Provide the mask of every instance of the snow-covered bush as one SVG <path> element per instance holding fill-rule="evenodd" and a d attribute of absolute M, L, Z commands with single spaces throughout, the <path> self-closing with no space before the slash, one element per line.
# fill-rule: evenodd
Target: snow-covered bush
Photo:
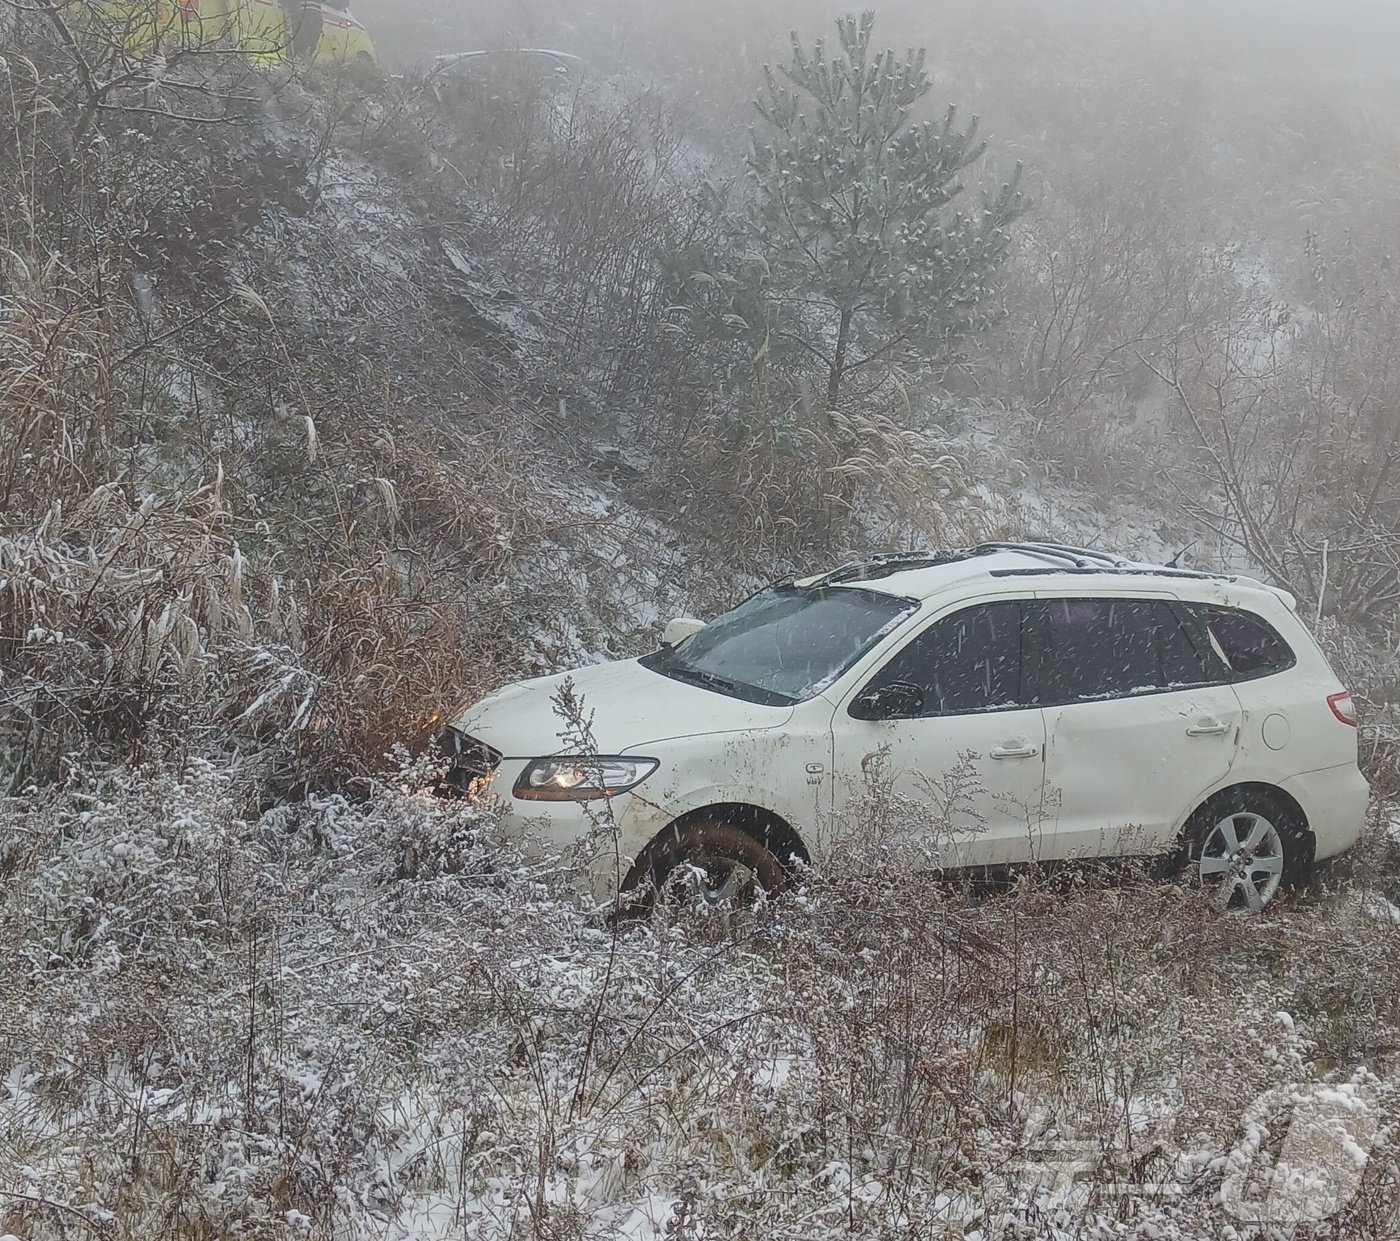
<path fill-rule="evenodd" d="M 689 925 L 610 927 L 586 915 L 562 878 L 490 847 L 490 827 L 470 806 L 421 798 L 411 772 L 364 794 L 257 812 L 249 774 L 197 763 L 109 774 L 104 782 L 0 808 L 7 880 L 0 894 L 0 1129 L 0 1228 L 41 1241 L 78 1227 L 104 1236 L 785 1237 L 924 1235 L 1190 1237 L 1245 1223 L 1230 1203 L 1280 1219 L 1300 1202 L 1284 1165 L 1332 1170 L 1330 1150 L 1351 1151 L 1330 1220 L 1354 1237 L 1389 1237 L 1400 1203 L 1391 1142 L 1400 939 L 1372 904 L 1313 895 L 1283 905 L 1270 919 L 1221 920 L 1184 891 L 1135 881 L 1029 880 L 1010 892 L 979 891 L 918 876 L 818 873 L 734 940 L 692 934 Z M 417 859 L 452 859 L 405 875 L 404 842 Z"/>

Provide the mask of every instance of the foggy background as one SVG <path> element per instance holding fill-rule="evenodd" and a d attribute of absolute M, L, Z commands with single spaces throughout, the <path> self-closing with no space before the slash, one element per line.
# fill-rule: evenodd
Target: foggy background
<path fill-rule="evenodd" d="M 1400 80 L 1394 57 L 1400 42 L 1400 11 L 1381 0 L 1322 5 L 1272 0 L 1078 0 L 1069 4 L 1030 0 L 954 0 L 936 5 L 917 0 L 889 0 L 877 6 L 877 42 L 894 48 L 925 47 L 935 87 L 930 109 L 952 102 L 983 120 L 982 132 L 1001 162 L 1020 160 L 1059 193 L 1084 185 L 1102 191 L 1104 177 L 1190 209 L 1208 236 L 1250 230 L 1297 245 L 1304 229 L 1344 230 L 1395 187 Z M 833 18 L 858 6 L 815 0 L 615 0 L 583 6 L 561 0 L 357 0 L 356 11 L 370 28 L 388 66 L 400 70 L 429 63 L 434 55 L 478 48 L 549 47 L 581 55 L 602 74 L 619 75 L 632 89 L 654 84 L 719 155 L 741 151 L 764 61 L 784 60 L 792 28 L 807 42 L 830 35 Z"/>

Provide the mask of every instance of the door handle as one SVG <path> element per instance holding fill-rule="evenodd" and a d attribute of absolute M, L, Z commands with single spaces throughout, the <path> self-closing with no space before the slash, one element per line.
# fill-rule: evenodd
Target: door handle
<path fill-rule="evenodd" d="M 1033 757 L 1039 753 L 1039 748 L 1027 742 L 1019 742 L 996 747 L 989 752 L 992 759 L 1007 759 Z"/>
<path fill-rule="evenodd" d="M 1202 736 L 1218 736 L 1227 733 L 1230 729 L 1231 725 L 1227 722 L 1211 719 L 1203 719 L 1187 727 L 1186 734 L 1193 737 Z"/>

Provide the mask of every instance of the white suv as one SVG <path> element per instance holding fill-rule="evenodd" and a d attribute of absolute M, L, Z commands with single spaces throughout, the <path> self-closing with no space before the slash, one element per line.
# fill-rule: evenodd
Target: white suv
<path fill-rule="evenodd" d="M 1260 910 L 1286 880 L 1354 844 L 1364 827 L 1369 788 L 1359 770 L 1353 705 L 1285 593 L 1252 580 L 1135 563 L 1095 551 L 1038 543 L 995 543 L 964 550 L 883 556 L 767 587 L 711 623 L 671 622 L 664 646 L 653 654 L 508 686 L 465 712 L 444 735 L 451 760 L 447 784 L 499 796 L 505 824 L 558 851 L 603 826 L 618 844 L 595 852 L 590 879 L 596 895 L 667 890 L 683 874 L 698 900 L 726 901 L 781 887 L 797 865 L 819 862 L 876 805 L 899 808 L 897 833 L 935 840 L 939 865 L 965 869 L 1098 856 L 1177 854 L 1224 907 Z"/>

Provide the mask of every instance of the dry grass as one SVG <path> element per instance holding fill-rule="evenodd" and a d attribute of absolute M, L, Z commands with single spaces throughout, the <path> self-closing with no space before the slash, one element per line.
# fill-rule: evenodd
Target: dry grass
<path fill-rule="evenodd" d="M 771 392 L 761 399 L 765 402 L 728 415 L 712 410 L 691 420 L 665 452 L 667 460 L 658 475 L 672 503 L 681 503 L 688 526 L 724 538 L 742 537 L 755 552 L 777 559 L 835 554 L 862 544 L 880 547 L 910 543 L 933 546 L 963 546 L 996 534 L 998 518 L 973 492 L 956 448 L 936 433 L 917 430 L 886 414 L 833 411 L 819 416 L 807 402 Z"/>
<path fill-rule="evenodd" d="M 0 706 L 4 783 L 13 788 L 65 776 L 91 746 L 109 759 L 139 760 L 176 739 L 183 754 L 237 748 L 279 752 L 283 786 L 376 769 L 393 739 L 424 740 L 432 713 L 489 680 L 507 642 L 490 618 L 491 586 L 504 579 L 520 549 L 538 535 L 540 504 L 498 433 L 468 435 L 411 422 L 396 430 L 376 416 L 372 397 L 334 417 L 317 410 L 294 344 L 262 297 L 241 288 L 192 308 L 171 298 L 158 310 L 129 297 L 132 257 L 124 248 L 121 219 L 85 215 L 108 172 L 94 160 L 79 161 L 73 180 L 86 188 L 72 198 L 46 178 L 59 118 L 36 71 L 17 58 L 3 76 L 10 110 L 4 176 L 19 191 L 0 206 L 0 559 L 0 647 L 6 672 Z M 295 402 L 273 421 L 234 407 L 212 426 L 203 408 L 187 419 L 168 408 L 184 376 L 207 367 L 189 347 L 209 323 L 280 358 Z M 63 250 L 59 239 L 67 229 L 87 230 L 89 244 Z M 192 401 L 211 385 L 189 383 Z"/>

